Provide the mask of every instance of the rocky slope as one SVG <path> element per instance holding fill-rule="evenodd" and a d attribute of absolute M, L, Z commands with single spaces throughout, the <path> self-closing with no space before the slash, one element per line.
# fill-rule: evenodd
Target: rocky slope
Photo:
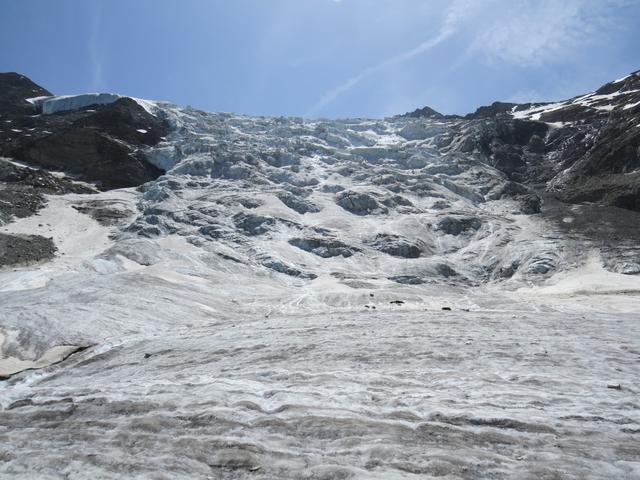
<path fill-rule="evenodd" d="M 78 179 L 95 183 L 100 189 L 108 189 L 135 186 L 155 178 L 162 172 L 145 160 L 149 147 L 158 143 L 167 132 L 167 126 L 136 101 L 126 97 L 104 105 L 90 104 L 82 108 L 58 111 L 54 114 L 42 114 L 42 106 L 36 101 L 26 101 L 52 95 L 25 77 L 14 73 L 0 74 L 0 156 L 8 157 L 25 162 L 32 166 L 74 175 Z"/>
<path fill-rule="evenodd" d="M 0 234 L 0 412 L 0 473 L 7 478 L 383 478 L 633 478 L 640 473 L 637 403 L 640 271 L 638 185 L 638 73 L 586 95 L 551 104 L 493 104 L 465 117 L 441 115 L 427 107 L 408 115 L 385 119 L 309 120 L 214 113 L 109 94 L 56 97 L 17 73 L 0 75 Z"/>
<path fill-rule="evenodd" d="M 527 185 L 540 186 L 561 200 L 571 203 L 596 203 L 640 211 L 637 171 L 640 165 L 640 72 L 635 72 L 625 77 L 605 85 L 594 92 L 561 102 L 532 104 L 495 103 L 488 107 L 482 107 L 465 117 L 458 134 L 464 140 L 458 149 L 464 152 L 481 151 L 488 157 L 488 161 L 511 178 Z M 422 116 L 419 110 L 409 116 Z M 426 112 L 427 118 L 434 118 L 432 112 Z"/>

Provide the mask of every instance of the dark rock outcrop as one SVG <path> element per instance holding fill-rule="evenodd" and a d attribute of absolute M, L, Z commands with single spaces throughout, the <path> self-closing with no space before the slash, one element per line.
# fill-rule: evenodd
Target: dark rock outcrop
<path fill-rule="evenodd" d="M 438 117 L 427 107 L 405 115 L 411 117 L 438 118 L 444 121 L 455 120 L 449 124 L 455 134 L 446 138 L 446 145 L 450 145 L 453 152 L 482 154 L 484 162 L 503 172 L 507 178 L 527 185 L 546 189 L 564 201 L 572 203 L 592 202 L 640 211 L 639 184 L 634 172 L 640 170 L 640 70 L 622 79 L 607 83 L 592 93 L 553 103 L 517 103 L 495 102 L 463 117 L 449 116 Z M 540 210 L 537 197 L 519 197 L 525 213 L 536 213 Z"/>
<path fill-rule="evenodd" d="M 89 215 L 100 224 L 104 226 L 122 225 L 135 213 L 127 208 L 124 208 L 116 202 L 104 200 L 90 200 L 74 205 L 73 208 L 81 213 Z"/>
<path fill-rule="evenodd" d="M 457 145 L 474 144 L 487 158 L 487 162 L 514 180 L 531 185 L 546 184 L 547 190 L 566 202 L 575 203 L 592 202 L 640 211 L 639 183 L 635 173 L 640 167 L 640 72 L 635 72 L 621 80 L 608 83 L 592 93 L 553 104 L 508 104 L 497 102 L 488 107 L 481 107 L 475 113 L 465 116 L 471 122 L 463 128 L 468 140 Z M 539 211 L 535 197 L 523 198 L 523 211 L 535 213 Z"/>
<path fill-rule="evenodd" d="M 284 204 L 291 209 L 301 214 L 312 213 L 317 213 L 322 209 L 310 201 L 288 192 L 282 192 L 277 195 L 278 199 Z"/>
<path fill-rule="evenodd" d="M 0 118 L 5 120 L 10 120 L 14 117 L 19 116 L 31 115 L 35 113 L 35 106 L 25 100 L 31 98 L 42 96 L 50 96 L 53 94 L 36 84 L 28 78 L 20 74 L 13 72 L 7 73 L 0 73 Z"/>
<path fill-rule="evenodd" d="M 410 275 L 403 275 L 399 276 L 388 277 L 389 279 L 397 283 L 407 285 L 418 285 L 423 284 L 428 282 L 421 277 Z"/>
<path fill-rule="evenodd" d="M 327 258 L 341 256 L 345 258 L 352 256 L 358 250 L 336 239 L 319 237 L 317 238 L 293 238 L 288 241 L 288 243 L 303 250 L 314 254 L 323 258 Z"/>
<path fill-rule="evenodd" d="M 336 202 L 339 206 L 353 214 L 363 216 L 373 214 L 383 214 L 388 212 L 387 208 L 380 203 L 373 195 L 367 193 L 348 190 L 340 193 L 336 196 Z"/>
<path fill-rule="evenodd" d="M 40 210 L 46 205 L 45 199 L 42 194 L 31 189 L 25 189 L 8 186 L 2 186 L 0 183 L 0 225 L 7 223 L 13 218 L 24 218 L 33 215 Z"/>
<path fill-rule="evenodd" d="M 288 264 L 278 259 L 272 258 L 267 258 L 262 261 L 263 266 L 279 273 L 282 273 L 293 277 L 297 277 L 303 279 L 312 280 L 318 277 L 314 273 L 305 272 L 300 270 L 294 266 Z"/>
<path fill-rule="evenodd" d="M 510 112 L 519 105 L 515 103 L 501 102 L 495 102 L 488 106 L 482 106 L 477 108 L 475 112 L 467 114 L 464 118 L 473 120 L 478 119 L 492 118 L 499 114 Z"/>
<path fill-rule="evenodd" d="M 17 186 L 31 189 L 40 193 L 53 194 L 78 193 L 94 193 L 94 190 L 80 183 L 72 181 L 68 179 L 54 175 L 45 170 L 25 167 L 11 162 L 7 160 L 0 159 L 0 181 L 8 185 Z"/>
<path fill-rule="evenodd" d="M 237 228 L 241 229 L 243 231 L 248 235 L 253 236 L 260 235 L 266 233 L 276 222 L 275 218 L 271 217 L 258 215 L 241 213 L 234 216 L 233 220 Z"/>
<path fill-rule="evenodd" d="M 44 170 L 30 168 L 18 165 L 7 160 L 0 159 L 0 225 L 9 222 L 12 217 L 21 218 L 33 215 L 46 205 L 44 194 L 87 193 L 92 193 L 96 191 L 82 184 L 52 174 Z"/>
<path fill-rule="evenodd" d="M 542 204 L 542 199 L 536 194 L 528 194 L 516 197 L 520 204 L 521 208 L 521 212 L 526 215 L 530 215 L 537 214 L 541 212 Z"/>
<path fill-rule="evenodd" d="M 419 242 L 415 242 L 401 236 L 392 234 L 379 234 L 374 238 L 367 242 L 372 248 L 392 256 L 404 258 L 419 258 L 424 250 L 427 250 L 426 245 Z"/>
<path fill-rule="evenodd" d="M 456 236 L 469 231 L 476 231 L 482 226 L 482 221 L 476 217 L 465 217 L 447 216 L 439 220 L 436 226 L 436 230 L 440 231 L 446 234 Z"/>
<path fill-rule="evenodd" d="M 606 123 L 598 132 L 590 148 L 552 185 L 551 190 L 564 200 L 571 203 L 596 202 L 620 207 L 640 212 L 640 180 L 637 172 L 640 168 L 640 107 L 639 103 L 635 108 L 625 109 L 611 114 Z"/>
<path fill-rule="evenodd" d="M 417 109 L 415 111 L 405 114 L 406 117 L 421 118 L 442 119 L 446 116 L 429 107 L 425 105 L 425 107 Z"/>
<path fill-rule="evenodd" d="M 55 245 L 52 239 L 36 235 L 11 235 L 0 233 L 0 267 L 16 265 L 23 265 L 49 259 L 53 257 L 56 251 Z"/>

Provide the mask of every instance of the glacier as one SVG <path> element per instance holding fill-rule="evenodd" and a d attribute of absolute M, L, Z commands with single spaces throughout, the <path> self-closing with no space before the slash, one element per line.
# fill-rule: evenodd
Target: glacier
<path fill-rule="evenodd" d="M 148 102 L 146 106 L 170 125 L 170 134 L 149 149 L 149 159 L 166 173 L 137 188 L 47 196 L 47 205 L 36 214 L 0 224 L 0 234 L 51 236 L 58 250 L 54 258 L 35 265 L 19 265 L 0 270 L 1 367 L 20 360 L 39 367 L 7 376 L 0 384 L 0 475 L 4 478 L 192 478 L 319 479 L 636 478 L 640 476 L 638 380 L 640 325 L 637 320 L 640 277 L 618 273 L 631 262 L 613 246 L 582 234 L 593 221 L 629 224 L 636 218 L 598 205 L 569 205 L 544 196 L 545 209 L 530 212 L 531 190 L 506 194 L 518 187 L 477 151 L 470 151 L 464 135 L 478 127 L 462 119 L 410 118 L 323 120 L 210 113 L 162 102 Z M 51 113 L 89 105 L 95 96 L 51 99 Z M 63 346 L 80 349 L 61 358 L 46 353 Z M 532 107 L 518 116 L 538 116 L 551 108 Z"/>

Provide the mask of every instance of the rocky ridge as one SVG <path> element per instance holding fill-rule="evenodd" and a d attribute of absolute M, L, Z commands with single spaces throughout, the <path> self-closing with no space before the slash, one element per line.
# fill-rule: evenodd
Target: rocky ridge
<path fill-rule="evenodd" d="M 457 149 L 464 152 L 482 151 L 486 156 L 488 161 L 511 178 L 526 185 L 543 187 L 546 192 L 568 203 L 595 203 L 640 211 L 637 171 L 640 164 L 640 72 L 634 72 L 623 78 L 606 84 L 593 92 L 564 101 L 551 103 L 521 104 L 496 102 L 464 117 L 465 122 L 459 125 Z M 433 113 L 428 113 L 426 118 L 433 118 Z M 448 117 L 455 121 L 458 117 Z"/>

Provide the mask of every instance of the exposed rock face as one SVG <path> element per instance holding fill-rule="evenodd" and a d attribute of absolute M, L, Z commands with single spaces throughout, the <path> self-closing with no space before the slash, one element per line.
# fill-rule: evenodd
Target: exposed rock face
<path fill-rule="evenodd" d="M 356 215 L 365 216 L 363 215 L 379 214 L 387 213 L 388 209 L 378 202 L 378 200 L 373 195 L 363 192 L 349 191 L 340 192 L 336 197 L 336 203 L 346 210 Z"/>
<path fill-rule="evenodd" d="M 27 98 L 51 94 L 24 77 L 12 73 L 0 75 L 0 120 L 11 128 L 0 129 L 0 155 L 26 162 L 31 165 L 74 174 L 77 178 L 94 183 L 103 190 L 140 185 L 158 177 L 162 172 L 159 168 L 149 163 L 146 151 L 168 133 L 168 127 L 165 121 L 151 114 L 135 101 L 125 97 L 106 105 L 93 105 L 77 110 L 62 111 L 51 115 L 37 115 L 37 105 L 27 102 Z"/>
<path fill-rule="evenodd" d="M 444 118 L 444 115 L 427 106 L 417 109 L 413 112 L 406 115 L 408 116 L 418 118 L 430 118 L 439 119 Z"/>
<path fill-rule="evenodd" d="M 379 234 L 369 242 L 371 246 L 377 250 L 392 256 L 404 258 L 416 258 L 420 257 L 424 246 L 401 236 L 392 234 Z"/>
<path fill-rule="evenodd" d="M 492 118 L 499 114 L 510 112 L 514 109 L 518 107 L 518 104 L 513 103 L 499 102 L 495 102 L 488 106 L 481 106 L 474 112 L 466 115 L 465 118 L 474 120 L 479 119 Z"/>
<path fill-rule="evenodd" d="M 72 173 L 80 175 L 86 181 L 95 182 L 103 189 L 109 189 L 135 186 L 155 178 L 161 174 L 160 170 L 148 163 L 132 149 L 98 132 L 93 132 L 82 129 L 75 129 L 51 138 L 44 139 L 25 145 L 15 152 L 15 157 L 34 164 L 57 170 L 66 170 Z"/>
<path fill-rule="evenodd" d="M 54 194 L 75 193 L 92 193 L 96 191 L 90 187 L 63 177 L 53 175 L 46 170 L 30 168 L 13 163 L 7 159 L 0 158 L 0 181 L 13 186 L 18 186 L 32 189 L 42 193 Z"/>
<path fill-rule="evenodd" d="M 0 185 L 0 225 L 7 223 L 13 218 L 23 218 L 31 216 L 44 207 L 46 202 L 42 194 L 31 189 L 26 189 L 9 185 Z"/>
<path fill-rule="evenodd" d="M 520 195 L 515 198 L 520 201 L 521 206 L 521 210 L 523 214 L 528 215 L 537 214 L 541 212 L 542 200 L 537 194 L 530 194 L 526 195 Z"/>
<path fill-rule="evenodd" d="M 312 280 L 318 277 L 316 274 L 305 272 L 281 260 L 273 258 L 268 258 L 263 260 L 262 265 L 267 268 L 286 275 L 294 277 L 298 277 L 302 279 Z"/>
<path fill-rule="evenodd" d="M 341 256 L 346 258 L 351 256 L 358 250 L 349 246 L 338 240 L 330 238 L 320 238 L 293 238 L 289 240 L 290 244 L 304 250 L 314 254 L 323 258 L 327 258 Z"/>
<path fill-rule="evenodd" d="M 134 214 L 134 212 L 126 207 L 121 205 L 116 202 L 112 202 L 101 200 L 91 200 L 89 201 L 84 201 L 78 205 L 74 205 L 73 208 L 82 213 L 84 213 L 90 216 L 103 226 L 113 226 L 118 225 L 123 226 L 126 224 L 126 220 Z"/>
<path fill-rule="evenodd" d="M 52 258 L 55 254 L 56 248 L 52 239 L 43 237 L 38 235 L 9 235 L 0 233 L 0 267 L 19 265 L 24 265 Z"/>
<path fill-rule="evenodd" d="M 481 221 L 479 218 L 471 217 L 461 217 L 447 216 L 438 221 L 436 229 L 443 232 L 443 233 L 456 236 L 465 232 L 477 230 L 481 227 Z"/>
<path fill-rule="evenodd" d="M 24 99 L 52 95 L 49 91 L 37 85 L 32 81 L 24 76 L 14 72 L 0 73 L 0 119 L 6 121 L 18 116 L 27 115 L 31 115 L 35 113 L 35 107 Z"/>
<path fill-rule="evenodd" d="M 587 201 L 594 202 L 602 201 L 607 204 L 640 211 L 640 197 L 638 175 L 640 168 L 640 129 L 638 121 L 640 117 L 640 102 L 630 108 L 624 107 L 620 110 L 611 112 L 605 124 L 596 134 L 593 142 L 585 154 L 552 182 L 552 191 L 557 192 L 561 198 L 568 202 L 579 203 Z"/>
<path fill-rule="evenodd" d="M 480 107 L 476 112 L 465 117 L 468 122 L 460 125 L 462 139 L 452 143 L 458 150 L 468 152 L 478 150 L 487 156 L 487 160 L 513 180 L 532 185 L 545 184 L 547 190 L 564 201 L 574 203 L 593 202 L 635 210 L 640 210 L 638 180 L 635 173 L 640 167 L 640 72 L 634 72 L 623 79 L 609 83 L 592 93 L 557 103 L 517 104 L 497 102 L 488 107 Z M 536 212 L 535 202 L 527 201 L 524 211 Z"/>
<path fill-rule="evenodd" d="M 77 183 L 65 178 L 53 175 L 45 170 L 26 167 L 16 164 L 7 159 L 0 158 L 0 225 L 9 221 L 12 217 L 21 218 L 31 216 L 45 206 L 44 194 L 87 193 L 94 193 L 95 190 L 83 184 Z"/>
<path fill-rule="evenodd" d="M 322 210 L 318 206 L 307 200 L 297 195 L 287 192 L 282 193 L 278 194 L 278 198 L 288 207 L 297 212 L 301 214 L 312 213 L 316 213 Z"/>
<path fill-rule="evenodd" d="M 269 231 L 270 227 L 274 225 L 276 222 L 275 218 L 265 216 L 250 214 L 239 214 L 233 219 L 236 226 L 248 235 L 254 236 L 263 234 Z"/>
<path fill-rule="evenodd" d="M 389 279 L 395 282 L 406 285 L 418 285 L 426 283 L 425 279 L 416 276 L 408 275 L 404 275 L 402 276 L 398 276 L 390 277 Z"/>

